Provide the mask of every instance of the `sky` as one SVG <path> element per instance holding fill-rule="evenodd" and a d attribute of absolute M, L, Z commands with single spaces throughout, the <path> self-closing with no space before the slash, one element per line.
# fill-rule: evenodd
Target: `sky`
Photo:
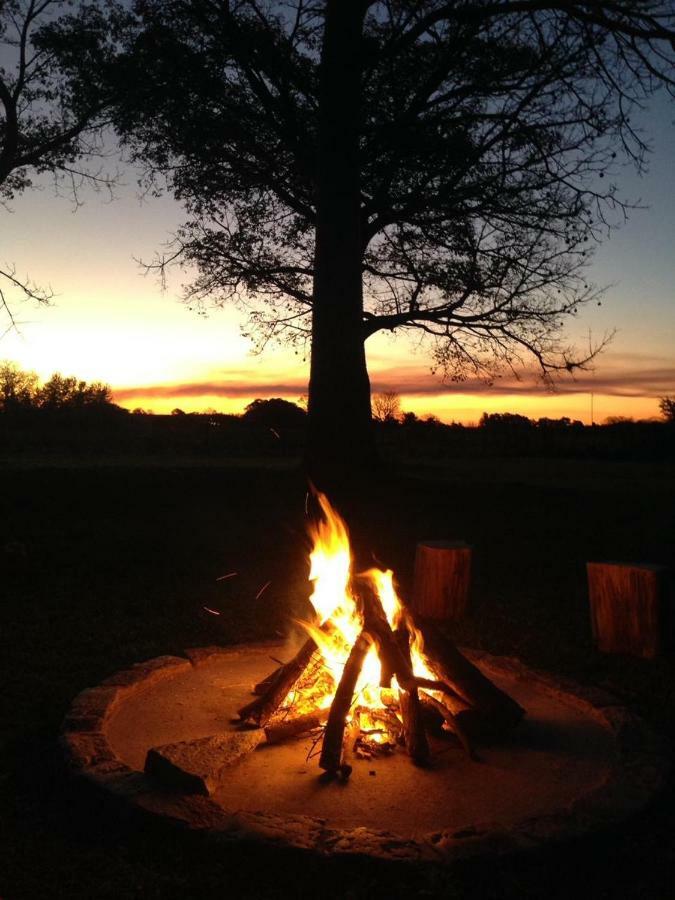
<path fill-rule="evenodd" d="M 48 307 L 12 300 L 19 329 L 0 338 L 0 358 L 14 361 L 46 379 L 54 372 L 110 383 L 116 402 L 131 409 L 240 412 L 254 398 L 280 396 L 295 402 L 307 392 L 308 362 L 287 348 L 275 348 L 258 357 L 240 332 L 243 316 L 232 308 L 212 311 L 202 318 L 179 301 L 181 276 L 176 272 L 164 292 L 155 277 L 146 275 L 138 260 L 151 260 L 182 222 L 182 208 L 170 197 L 140 200 L 133 171 L 127 169 L 112 201 L 105 194 L 83 193 L 84 204 L 75 211 L 69 198 L 56 196 L 48 180 L 13 200 L 11 211 L 0 208 L 0 267 L 14 264 L 18 275 L 51 287 L 56 296 Z M 525 372 L 521 380 L 502 379 L 490 387 L 474 381 L 450 385 L 431 373 L 429 358 L 407 338 L 377 335 L 367 341 L 368 363 L 373 391 L 394 390 L 400 392 L 403 408 L 419 415 L 434 414 L 444 421 L 477 422 L 483 412 L 513 412 L 533 417 L 562 417 L 599 422 L 614 416 L 641 418 L 659 417 L 658 399 L 675 392 L 675 107 L 664 97 L 657 100 L 643 120 L 653 146 L 648 175 L 639 178 L 630 170 L 617 179 L 621 195 L 649 207 L 633 211 L 628 222 L 598 249 L 588 277 L 598 285 L 609 286 L 600 306 L 587 307 L 568 325 L 567 336 L 581 345 L 616 329 L 614 340 L 598 359 L 593 372 L 566 379 L 552 393 Z"/>

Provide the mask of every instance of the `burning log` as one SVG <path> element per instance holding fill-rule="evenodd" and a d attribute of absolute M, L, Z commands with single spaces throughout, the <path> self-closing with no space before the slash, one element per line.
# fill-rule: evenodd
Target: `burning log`
<path fill-rule="evenodd" d="M 329 712 L 328 708 L 322 708 L 299 716 L 291 717 L 281 721 L 267 725 L 264 729 L 267 743 L 272 744 L 277 744 L 310 731 L 320 726 L 326 721 Z"/>
<path fill-rule="evenodd" d="M 401 690 L 400 697 L 400 708 L 403 721 L 406 750 L 414 763 L 419 766 L 427 766 L 430 761 L 430 754 L 422 708 L 416 687 L 409 692 Z"/>
<path fill-rule="evenodd" d="M 480 737 L 496 735 L 512 728 L 523 718 L 524 711 L 520 705 L 492 682 L 457 649 L 455 645 L 430 623 L 416 616 L 411 616 L 415 627 L 421 633 L 424 644 L 424 655 L 432 672 L 440 681 L 451 687 L 453 693 L 469 707 L 461 710 L 453 717 L 465 734 Z M 438 690 L 428 683 L 428 687 Z"/>
<path fill-rule="evenodd" d="M 447 720 L 445 714 L 438 708 L 444 705 L 423 691 L 418 691 L 419 698 L 424 722 L 427 733 L 436 737 L 440 737 L 449 733 L 448 729 L 442 727 Z"/>
<path fill-rule="evenodd" d="M 342 746 L 342 755 L 339 770 L 339 774 L 345 779 L 349 778 L 353 770 L 354 749 L 361 732 L 361 718 L 360 711 L 357 707 L 353 712 L 350 722 L 346 725 L 344 735 Z"/>
<path fill-rule="evenodd" d="M 319 764 L 327 773 L 334 774 L 340 770 L 343 751 L 343 739 L 346 721 L 352 702 L 356 684 L 370 646 L 370 636 L 363 630 L 352 647 L 334 696 L 324 733 L 322 748 Z"/>
<path fill-rule="evenodd" d="M 265 692 L 255 700 L 240 709 L 238 714 L 242 722 L 254 724 L 259 727 L 266 725 L 295 683 L 305 670 L 317 648 L 316 642 L 309 637 L 292 660 L 285 664 L 273 674 L 273 678 Z"/>
<path fill-rule="evenodd" d="M 382 672 L 386 672 L 390 683 L 392 678 L 395 674 L 400 686 L 409 684 L 413 676 L 409 653 L 396 637 L 387 619 L 379 599 L 368 593 L 363 598 L 364 628 L 373 638 L 376 644 Z"/>
<path fill-rule="evenodd" d="M 400 709 L 404 730 L 406 750 L 415 764 L 421 766 L 429 765 L 430 755 L 423 714 L 417 687 L 411 686 L 409 690 L 400 690 Z M 410 650 L 410 641 L 408 629 L 404 626 L 398 628 L 394 635 L 394 641 L 412 675 L 412 666 Z"/>
<path fill-rule="evenodd" d="M 282 675 L 287 664 L 279 663 L 279 667 L 269 674 L 254 686 L 252 693 L 257 696 L 265 694 L 271 687 Z"/>

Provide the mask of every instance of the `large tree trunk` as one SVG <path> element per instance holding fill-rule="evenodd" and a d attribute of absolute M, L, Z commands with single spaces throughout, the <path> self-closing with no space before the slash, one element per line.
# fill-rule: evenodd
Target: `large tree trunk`
<path fill-rule="evenodd" d="M 320 73 L 319 152 L 317 163 L 317 211 L 311 365 L 309 390 L 307 463 L 311 475 L 321 484 L 325 477 L 344 475 L 372 467 L 376 455 L 371 418 L 370 387 L 366 363 L 362 317 L 363 310 L 359 140 L 361 95 L 362 35 L 364 4 L 327 0 Z"/>

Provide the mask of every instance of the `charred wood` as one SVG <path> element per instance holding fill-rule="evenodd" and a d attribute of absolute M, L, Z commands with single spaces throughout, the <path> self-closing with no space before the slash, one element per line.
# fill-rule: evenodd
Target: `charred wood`
<path fill-rule="evenodd" d="M 414 626 L 421 632 L 424 646 L 424 655 L 431 670 L 440 683 L 450 688 L 452 695 L 466 703 L 467 709 L 458 709 L 456 719 L 462 718 L 461 726 L 467 735 L 484 736 L 500 734 L 513 727 L 521 721 L 525 711 L 515 700 L 499 688 L 465 657 L 449 639 L 432 623 L 414 616 Z M 423 686 L 438 690 L 430 681 Z"/>
<path fill-rule="evenodd" d="M 264 728 L 267 744 L 277 744 L 289 739 L 302 735 L 322 725 L 327 720 L 329 709 L 325 708 L 312 711 L 299 716 L 289 717 L 283 720 L 269 724 Z"/>
<path fill-rule="evenodd" d="M 255 700 L 243 707 L 238 712 L 240 719 L 244 722 L 261 727 L 267 724 L 297 680 L 303 673 L 317 648 L 316 642 L 309 637 L 292 660 L 279 669 L 265 692 Z"/>
<path fill-rule="evenodd" d="M 346 721 L 353 699 L 356 684 L 370 646 L 370 639 L 367 633 L 363 630 L 352 647 L 334 696 L 324 733 L 322 748 L 319 763 L 320 767 L 329 773 L 337 773 L 341 765 L 343 745 L 343 739 Z"/>

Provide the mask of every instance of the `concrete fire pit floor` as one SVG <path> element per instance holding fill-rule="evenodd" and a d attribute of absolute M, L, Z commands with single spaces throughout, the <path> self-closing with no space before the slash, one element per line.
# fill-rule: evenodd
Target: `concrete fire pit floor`
<path fill-rule="evenodd" d="M 461 749 L 450 742 L 435 742 L 432 768 L 417 769 L 402 751 L 388 757 L 356 761 L 349 782 L 320 783 L 317 758 L 307 759 L 312 741 L 306 737 L 277 746 L 262 744 L 229 769 L 212 797 L 170 793 L 142 774 L 149 748 L 235 730 L 231 721 L 239 707 L 249 699 L 251 687 L 275 666 L 270 657 L 284 653 L 281 646 L 250 645 L 228 649 L 189 651 L 190 661 L 168 656 L 116 675 L 99 688 L 80 694 L 64 727 L 64 740 L 71 763 L 86 777 L 146 811 L 221 836 L 261 839 L 322 852 L 366 853 L 391 858 L 449 860 L 476 853 L 536 846 L 546 840 L 575 836 L 617 821 L 645 805 L 662 784 L 668 763 L 659 742 L 637 718 L 606 694 L 560 682 L 525 668 L 516 661 L 467 653 L 501 687 L 511 694 L 527 711 L 526 719 L 512 734 L 491 746 L 478 746 L 479 761 L 471 761 Z"/>

